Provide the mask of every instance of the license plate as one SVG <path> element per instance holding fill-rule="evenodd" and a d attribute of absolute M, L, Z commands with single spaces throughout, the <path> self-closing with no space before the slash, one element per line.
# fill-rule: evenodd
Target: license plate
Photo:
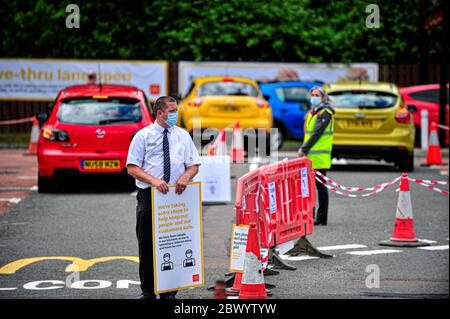
<path fill-rule="evenodd" d="M 85 169 L 99 170 L 100 169 L 110 169 L 112 170 L 119 169 L 120 165 L 120 160 L 82 160 L 81 166 Z"/>
<path fill-rule="evenodd" d="M 345 123 L 346 128 L 374 128 L 375 126 L 373 121 L 369 120 L 347 120 Z"/>
<path fill-rule="evenodd" d="M 217 106 L 216 111 L 221 112 L 223 111 L 228 112 L 235 112 L 241 110 L 236 106 L 226 106 L 222 107 L 218 107 Z"/>

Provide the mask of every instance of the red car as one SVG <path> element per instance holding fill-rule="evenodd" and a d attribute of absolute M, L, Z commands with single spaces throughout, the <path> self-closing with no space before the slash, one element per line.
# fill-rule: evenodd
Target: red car
<path fill-rule="evenodd" d="M 60 177 L 69 172 L 93 174 L 106 173 L 126 173 L 126 160 L 129 146 L 134 135 L 141 129 L 153 123 L 154 120 L 147 106 L 147 99 L 143 91 L 133 86 L 117 85 L 84 85 L 70 86 L 60 91 L 53 107 L 49 113 L 38 113 L 38 118 L 42 125 L 38 143 L 38 192 L 51 192 L 55 190 L 55 180 L 62 181 Z"/>
<path fill-rule="evenodd" d="M 413 105 L 417 107 L 417 112 L 414 113 L 414 122 L 416 126 L 416 145 L 420 144 L 421 110 L 428 110 L 429 123 L 434 122 L 439 123 L 439 92 L 440 84 L 430 84 L 428 85 L 423 85 L 400 88 L 400 92 L 406 105 Z M 447 86 L 447 93 L 446 116 L 446 126 L 449 127 L 449 122 L 448 83 Z M 446 131 L 446 145 L 449 145 L 449 131 Z"/>

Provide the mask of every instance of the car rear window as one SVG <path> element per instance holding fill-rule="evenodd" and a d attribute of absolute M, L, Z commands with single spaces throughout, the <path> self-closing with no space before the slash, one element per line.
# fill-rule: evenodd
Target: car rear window
<path fill-rule="evenodd" d="M 333 92 L 329 94 L 330 98 L 334 101 L 334 108 L 343 108 L 347 109 L 356 108 L 371 108 L 376 109 L 393 107 L 396 103 L 398 99 L 396 95 L 383 92 L 375 91 L 369 91 L 354 90 L 350 91 L 345 91 Z"/>
<path fill-rule="evenodd" d="M 252 85 L 248 83 L 231 81 L 229 82 L 221 82 L 208 82 L 200 86 L 198 90 L 198 96 L 221 96 L 225 95 L 230 96 L 248 96 L 257 97 L 258 93 L 257 89 Z"/>
<path fill-rule="evenodd" d="M 142 119 L 142 112 L 140 102 L 134 99 L 120 98 L 108 98 L 104 99 L 86 98 L 78 99 L 63 100 L 60 105 L 57 116 L 59 121 L 63 123 L 72 124 L 97 125 L 102 125 L 140 122 Z"/>
<path fill-rule="evenodd" d="M 283 102 L 303 102 L 308 101 L 308 89 L 304 87 L 286 87 L 284 88 L 276 88 L 275 92 L 279 100 Z"/>

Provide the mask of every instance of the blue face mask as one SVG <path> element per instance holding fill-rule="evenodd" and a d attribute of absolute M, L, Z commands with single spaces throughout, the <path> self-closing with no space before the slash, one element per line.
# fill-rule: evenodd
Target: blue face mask
<path fill-rule="evenodd" d="M 175 113 L 169 113 L 168 116 L 167 120 L 165 120 L 165 123 L 170 127 L 175 126 L 178 120 L 178 112 Z"/>
<path fill-rule="evenodd" d="M 321 102 L 321 98 L 317 96 L 311 96 L 310 99 L 311 105 L 314 105 L 315 106 L 320 104 Z"/>

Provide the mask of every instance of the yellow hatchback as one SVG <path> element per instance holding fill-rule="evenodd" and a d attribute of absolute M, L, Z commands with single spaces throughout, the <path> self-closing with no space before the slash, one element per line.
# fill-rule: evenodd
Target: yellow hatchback
<path fill-rule="evenodd" d="M 195 119 L 201 121 L 202 129 L 211 128 L 215 128 L 219 129 L 228 128 L 233 128 L 238 120 L 242 129 L 251 128 L 255 129 L 262 128 L 268 134 L 272 125 L 272 114 L 270 106 L 263 96 L 256 82 L 250 79 L 238 77 L 223 77 L 216 76 L 212 77 L 200 77 L 194 79 L 186 95 L 179 105 L 180 119 L 179 125 L 183 126 L 192 134 Z"/>
<path fill-rule="evenodd" d="M 391 83 L 351 82 L 340 82 L 324 85 L 324 88 L 332 99 L 336 113 L 335 118 L 333 149 L 333 157 L 340 158 L 375 159 L 394 163 L 402 171 L 414 171 L 414 143 L 415 129 L 411 112 L 403 101 L 397 86 Z"/>

